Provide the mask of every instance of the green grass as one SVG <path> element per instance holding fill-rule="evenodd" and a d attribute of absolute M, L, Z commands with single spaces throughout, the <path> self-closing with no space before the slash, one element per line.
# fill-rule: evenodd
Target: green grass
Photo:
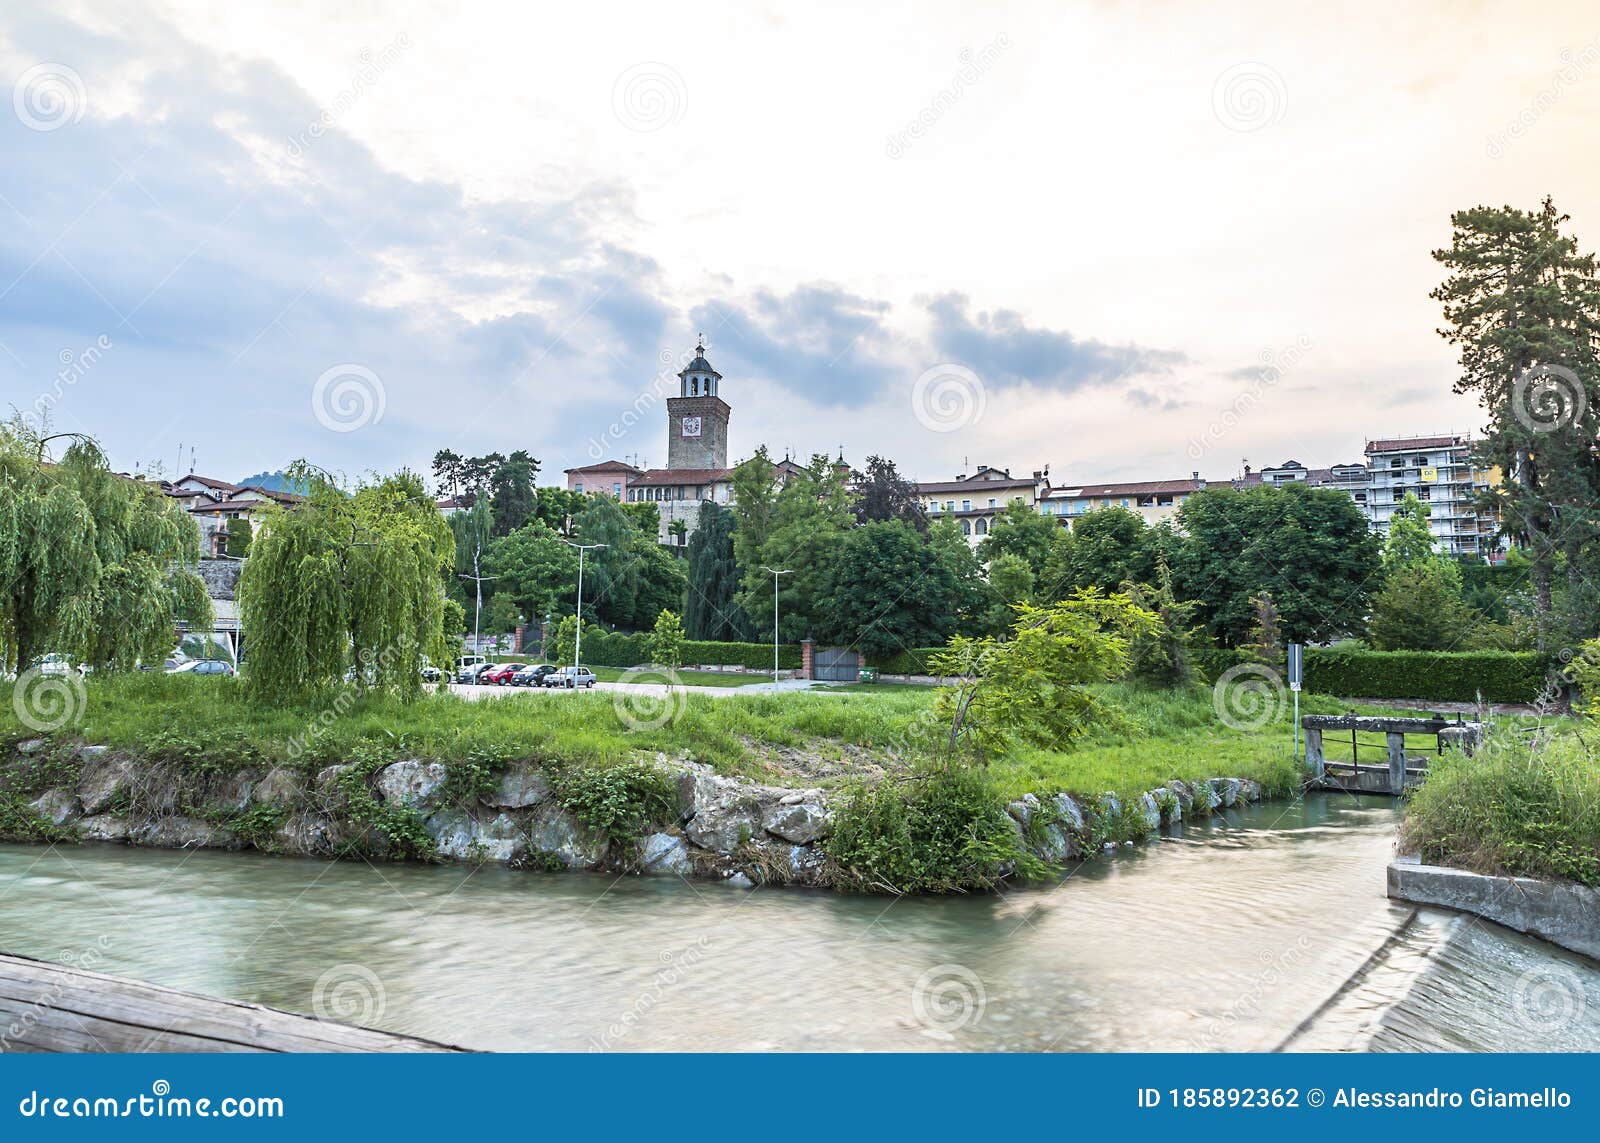
<path fill-rule="evenodd" d="M 1484 747 L 1472 756 L 1450 753 L 1433 765 L 1426 782 L 1410 798 L 1402 839 L 1427 862 L 1470 869 L 1490 874 L 1561 878 L 1600 888 L 1600 756 L 1580 732 L 1569 729 L 1531 738 L 1515 726 L 1502 724 Z"/>
<path fill-rule="evenodd" d="M 770 674 L 703 671 L 683 669 L 676 672 L 678 682 L 687 686 L 733 688 L 770 682 Z M 590 668 L 601 682 L 629 681 L 629 669 L 602 666 Z M 664 673 L 652 667 L 634 669 L 638 674 L 637 682 L 660 684 L 664 679 Z"/>
<path fill-rule="evenodd" d="M 387 697 L 342 698 L 323 707 L 258 706 L 247 701 L 238 680 L 142 674 L 91 679 L 81 722 L 63 733 L 219 772 L 249 764 L 290 764 L 310 769 L 370 754 L 460 762 L 476 755 L 581 764 L 604 764 L 642 752 L 692 757 L 721 771 L 769 781 L 795 780 L 792 753 L 828 762 L 831 775 L 849 774 L 852 760 L 869 772 L 895 768 L 939 747 L 944 731 L 931 712 L 938 688 L 871 686 L 861 691 L 715 696 L 684 691 L 666 700 L 623 692 L 583 691 L 552 697 L 475 701 L 440 692 L 407 704 Z M 1273 791 L 1288 791 L 1299 779 L 1291 757 L 1291 719 L 1286 707 L 1261 728 L 1240 731 L 1221 724 L 1207 689 L 1156 691 L 1120 684 L 1101 688 L 1128 715 L 1129 731 L 1098 730 L 1066 750 L 1023 750 L 989 762 L 990 779 L 1007 798 L 1027 792 L 1138 793 L 1174 779 L 1231 776 L 1255 779 Z M 7 693 L 0 687 L 0 736 L 13 740 L 32 736 L 17 720 Z M 654 720 L 663 703 L 673 704 L 677 715 L 658 728 L 629 729 Z M 1305 712 L 1343 710 L 1334 700 L 1307 698 Z"/>

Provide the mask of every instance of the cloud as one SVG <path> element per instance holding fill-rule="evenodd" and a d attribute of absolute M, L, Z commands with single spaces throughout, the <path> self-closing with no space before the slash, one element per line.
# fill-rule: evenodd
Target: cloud
<path fill-rule="evenodd" d="M 1129 345 L 1114 346 L 1090 339 L 1081 339 L 1065 331 L 1029 326 L 1020 314 L 1007 309 L 971 315 L 968 297 L 958 293 L 948 293 L 934 298 L 926 305 L 932 321 L 932 349 L 944 359 L 963 364 L 977 372 L 988 386 L 1034 385 L 1070 391 L 1143 375 L 1164 374 L 1187 360 L 1183 353 Z"/>

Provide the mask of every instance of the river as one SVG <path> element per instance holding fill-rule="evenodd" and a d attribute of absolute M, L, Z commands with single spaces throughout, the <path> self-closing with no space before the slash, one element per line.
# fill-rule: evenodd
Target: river
<path fill-rule="evenodd" d="M 727 1050 L 1600 1050 L 1600 970 L 1590 963 L 1485 923 L 1388 902 L 1383 883 L 1398 815 L 1390 800 L 1313 794 L 1301 802 L 1245 807 L 1076 869 L 1057 886 L 974 897 L 885 899 L 630 877 L 317 861 L 203 851 L 170 852 L 103 845 L 57 848 L 0 845 L 0 951 L 65 961 L 192 991 L 286 1008 L 484 1049 Z"/>

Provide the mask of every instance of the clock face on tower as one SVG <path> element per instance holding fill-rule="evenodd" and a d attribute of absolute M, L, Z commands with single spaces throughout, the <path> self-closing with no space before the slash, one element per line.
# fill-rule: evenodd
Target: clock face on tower
<path fill-rule="evenodd" d="M 681 433 L 683 437 L 699 437 L 701 433 L 701 427 L 702 421 L 701 416 L 684 416 L 681 420 Z"/>

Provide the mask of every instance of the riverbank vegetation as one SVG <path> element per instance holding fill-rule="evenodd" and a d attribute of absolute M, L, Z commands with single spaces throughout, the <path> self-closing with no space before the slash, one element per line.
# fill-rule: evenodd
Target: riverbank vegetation
<path fill-rule="evenodd" d="M 1427 781 L 1410 797 L 1402 840 L 1427 863 L 1464 868 L 1484 873 L 1566 879 L 1600 889 L 1600 756 L 1581 728 L 1557 731 L 1501 726 L 1473 756 L 1452 752 L 1433 763 Z"/>

